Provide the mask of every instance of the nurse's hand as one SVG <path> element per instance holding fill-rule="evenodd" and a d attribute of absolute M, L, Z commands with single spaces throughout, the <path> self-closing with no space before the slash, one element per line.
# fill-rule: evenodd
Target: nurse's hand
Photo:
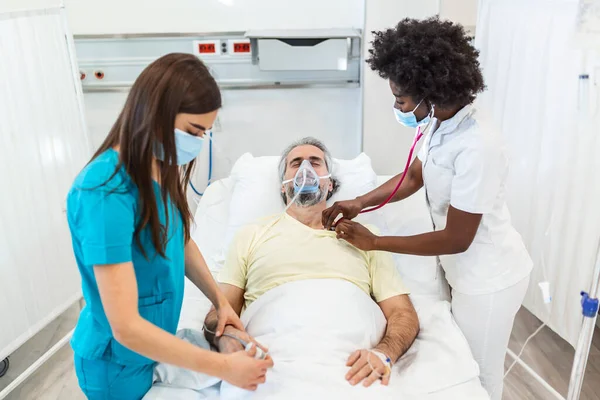
<path fill-rule="evenodd" d="M 337 238 L 344 240 L 361 250 L 367 251 L 376 250 L 376 242 L 377 236 L 372 233 L 369 229 L 358 223 L 345 219 L 341 219 L 336 225 Z"/>
<path fill-rule="evenodd" d="M 235 312 L 225 297 L 216 308 L 218 321 L 217 326 L 215 333 L 217 337 L 221 336 L 227 326 L 232 326 L 242 331 L 245 330 L 243 325 L 237 313 Z"/>
<path fill-rule="evenodd" d="M 221 378 L 233 385 L 251 391 L 255 391 L 259 385 L 265 383 L 267 370 L 273 366 L 273 360 L 269 357 L 263 360 L 258 360 L 254 358 L 257 349 L 254 347 L 247 352 L 242 350 L 225 356 L 225 369 Z"/>
<path fill-rule="evenodd" d="M 334 224 L 337 217 L 342 214 L 343 218 L 351 220 L 357 216 L 364 207 L 361 200 L 357 199 L 344 201 L 335 202 L 332 206 L 323 211 L 322 216 L 322 222 L 325 229 L 330 229 Z"/>

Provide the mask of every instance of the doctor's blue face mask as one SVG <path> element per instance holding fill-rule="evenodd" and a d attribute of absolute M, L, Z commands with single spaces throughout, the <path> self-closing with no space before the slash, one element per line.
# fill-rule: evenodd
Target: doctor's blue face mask
<path fill-rule="evenodd" d="M 429 123 L 431 118 L 431 112 L 424 118 L 420 121 L 417 121 L 416 114 L 415 116 L 414 111 L 420 106 L 424 99 L 423 98 L 412 111 L 408 112 L 403 112 L 394 106 L 393 109 L 396 120 L 401 124 L 407 127 L 415 128 L 420 125 L 424 125 Z"/>
<path fill-rule="evenodd" d="M 181 166 L 187 164 L 196 158 L 201 152 L 206 135 L 210 133 L 207 131 L 203 137 L 194 136 L 179 129 L 175 128 L 174 132 L 177 157 L 177 165 Z M 155 150 L 155 157 L 162 161 L 164 158 L 164 152 L 161 144 L 157 144 Z"/>

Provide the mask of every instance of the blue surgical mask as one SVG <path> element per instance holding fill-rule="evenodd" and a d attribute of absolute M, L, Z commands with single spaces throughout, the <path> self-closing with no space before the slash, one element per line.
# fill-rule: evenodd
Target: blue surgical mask
<path fill-rule="evenodd" d="M 204 137 L 194 136 L 179 129 L 175 128 L 174 132 L 175 136 L 175 142 L 177 158 L 177 165 L 181 166 L 187 164 L 196 158 L 201 152 L 204 141 Z M 155 152 L 156 159 L 164 160 L 164 153 L 161 145 L 157 144 Z M 208 131 L 205 135 L 209 134 Z"/>
<path fill-rule="evenodd" d="M 407 127 L 415 128 L 420 125 L 424 125 L 430 123 L 430 113 L 424 118 L 420 121 L 417 121 L 414 111 L 419 107 L 423 100 L 421 100 L 414 109 L 413 111 L 407 112 L 403 112 L 395 107 L 393 108 L 396 119 L 399 123 Z"/>
<path fill-rule="evenodd" d="M 320 179 L 327 179 L 332 175 L 319 176 L 308 160 L 304 160 L 300 166 L 294 178 L 281 182 L 285 184 L 293 182 L 294 186 L 294 192 L 297 194 L 316 193 L 319 191 L 320 183 Z"/>

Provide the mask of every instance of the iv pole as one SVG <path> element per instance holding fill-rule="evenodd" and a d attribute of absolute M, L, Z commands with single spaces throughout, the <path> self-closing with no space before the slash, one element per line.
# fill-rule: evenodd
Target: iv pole
<path fill-rule="evenodd" d="M 599 306 L 598 296 L 600 288 L 600 241 L 597 246 L 596 261 L 589 294 L 583 291 L 581 293 L 582 298 L 581 303 L 582 307 L 583 321 L 576 347 L 570 379 L 567 400 L 578 400 L 580 396 L 591 345 L 596 324 Z M 584 72 L 579 77 L 579 111 L 584 121 L 590 121 L 590 111 L 588 106 L 589 100 L 589 74 Z M 587 63 L 586 50 L 583 50 L 582 69 L 587 70 Z"/>
<path fill-rule="evenodd" d="M 575 353 L 568 391 L 567 400 L 579 400 L 581 392 L 587 363 L 598 313 L 599 302 L 597 297 L 599 293 L 600 267 L 600 243 L 599 245 L 594 272 L 594 278 L 590 293 L 582 292 L 582 306 L 584 319 L 582 328 L 579 336 Z"/>

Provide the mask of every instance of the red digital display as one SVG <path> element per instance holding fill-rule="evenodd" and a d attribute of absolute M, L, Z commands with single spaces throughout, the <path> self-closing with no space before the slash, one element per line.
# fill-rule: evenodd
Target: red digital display
<path fill-rule="evenodd" d="M 233 48 L 234 53 L 250 53 L 251 47 L 250 43 L 234 43 Z"/>
<path fill-rule="evenodd" d="M 201 54 L 215 54 L 216 52 L 216 48 L 214 43 L 203 43 L 198 45 L 198 52 Z"/>

